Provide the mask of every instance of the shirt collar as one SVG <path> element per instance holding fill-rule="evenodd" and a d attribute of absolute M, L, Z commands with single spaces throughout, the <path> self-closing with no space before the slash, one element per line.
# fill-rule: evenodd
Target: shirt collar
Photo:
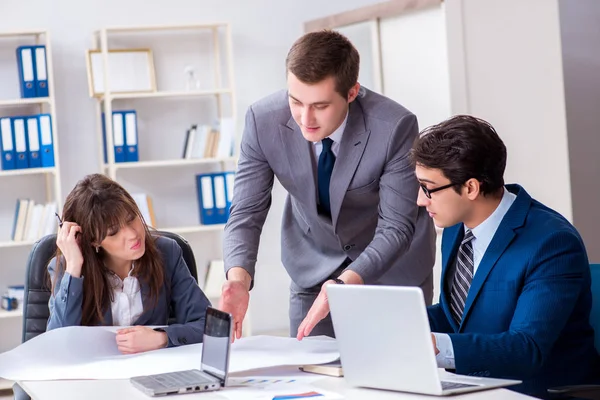
<path fill-rule="evenodd" d="M 486 249 L 493 238 L 497 229 L 516 198 L 516 195 L 504 188 L 502 198 L 499 204 L 492 214 L 489 217 L 476 227 L 471 230 L 476 240 L 476 244 L 479 248 Z M 464 230 L 468 229 L 465 225 Z"/>
<path fill-rule="evenodd" d="M 114 284 L 118 285 L 122 284 L 123 281 L 117 274 L 110 270 L 107 270 L 107 275 L 110 281 Z M 133 262 L 132 262 L 127 278 L 132 276 L 133 271 L 135 267 L 135 263 Z"/>

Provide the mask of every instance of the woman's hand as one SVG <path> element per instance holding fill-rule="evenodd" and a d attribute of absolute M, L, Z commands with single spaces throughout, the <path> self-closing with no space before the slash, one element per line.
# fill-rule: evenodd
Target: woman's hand
<path fill-rule="evenodd" d="M 81 227 L 75 223 L 65 221 L 59 229 L 56 242 L 66 261 L 66 270 L 71 276 L 79 278 L 81 275 L 81 271 L 83 263 L 83 256 L 79 245 L 79 241 L 76 234 L 81 232 Z"/>
<path fill-rule="evenodd" d="M 151 328 L 144 326 L 133 326 L 133 327 L 121 329 L 116 332 L 116 341 L 119 351 L 124 354 L 133 354 L 157 349 L 166 347 L 168 343 L 168 338 L 166 332 L 156 331 Z"/>

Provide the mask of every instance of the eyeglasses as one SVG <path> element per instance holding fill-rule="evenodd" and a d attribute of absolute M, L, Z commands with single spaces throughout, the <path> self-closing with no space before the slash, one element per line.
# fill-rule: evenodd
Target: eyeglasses
<path fill-rule="evenodd" d="M 431 189 L 429 189 L 422 183 L 420 183 L 420 186 L 427 198 L 432 199 L 431 194 L 439 191 L 452 187 L 457 185 L 455 183 L 451 183 L 443 186 Z"/>

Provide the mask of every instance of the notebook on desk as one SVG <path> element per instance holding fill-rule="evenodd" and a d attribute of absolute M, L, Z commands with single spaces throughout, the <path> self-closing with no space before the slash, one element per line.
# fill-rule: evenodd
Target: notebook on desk
<path fill-rule="evenodd" d="M 368 286 L 364 285 L 330 285 L 326 288 L 335 333 L 345 377 L 349 385 L 442 396 L 452 394 L 477 391 L 515 385 L 522 381 L 486 378 L 451 374 L 445 374 L 442 381 L 436 362 L 423 292 L 417 287 Z"/>
<path fill-rule="evenodd" d="M 306 372 L 324 375 L 336 377 L 343 377 L 343 371 L 341 363 L 339 360 L 333 362 L 324 364 L 320 364 L 304 365 L 299 367 L 300 370 Z"/>

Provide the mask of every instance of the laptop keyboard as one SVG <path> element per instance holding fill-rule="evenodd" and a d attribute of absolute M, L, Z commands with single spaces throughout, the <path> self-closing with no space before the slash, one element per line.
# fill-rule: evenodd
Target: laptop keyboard
<path fill-rule="evenodd" d="M 194 370 L 190 370 L 188 371 L 181 371 L 169 373 L 153 375 L 147 376 L 153 381 L 164 388 L 169 388 L 180 387 L 178 388 L 202 385 L 210 383 L 214 383 L 214 378 L 212 379 L 203 372 Z"/>
<path fill-rule="evenodd" d="M 442 390 L 448 390 L 464 388 L 479 386 L 479 385 L 461 383 L 444 381 L 441 381 L 442 386 Z"/>

